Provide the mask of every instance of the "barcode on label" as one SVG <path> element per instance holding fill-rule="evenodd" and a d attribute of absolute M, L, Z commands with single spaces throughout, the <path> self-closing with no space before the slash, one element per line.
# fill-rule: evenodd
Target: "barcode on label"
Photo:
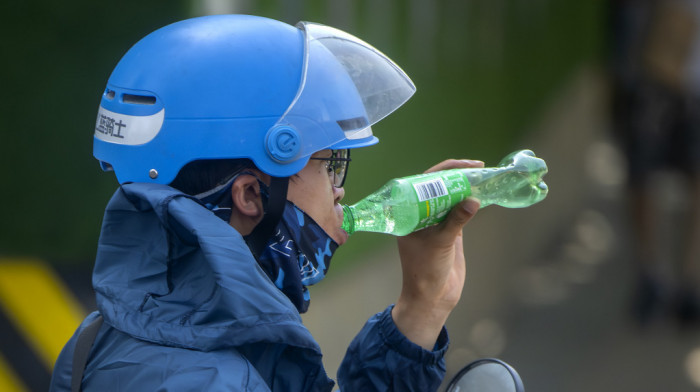
<path fill-rule="evenodd" d="M 414 187 L 417 193 L 420 202 L 421 202 L 438 197 L 447 195 L 448 193 L 447 189 L 442 179 L 440 178 L 437 179 L 420 183 L 414 184 Z"/>

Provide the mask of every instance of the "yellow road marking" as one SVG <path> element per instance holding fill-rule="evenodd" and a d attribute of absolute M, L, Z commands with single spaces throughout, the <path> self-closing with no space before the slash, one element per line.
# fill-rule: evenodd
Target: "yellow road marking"
<path fill-rule="evenodd" d="M 24 392 L 28 391 L 28 390 L 18 377 L 14 373 L 8 363 L 6 359 L 0 354 L 0 391 L 7 392 Z"/>
<path fill-rule="evenodd" d="M 85 312 L 70 292 L 50 268 L 44 263 L 34 260 L 13 260 L 5 259 L 0 261 L 0 304 L 4 309 L 9 319 L 15 324 L 50 371 L 63 346 L 72 335 L 84 317 Z"/>

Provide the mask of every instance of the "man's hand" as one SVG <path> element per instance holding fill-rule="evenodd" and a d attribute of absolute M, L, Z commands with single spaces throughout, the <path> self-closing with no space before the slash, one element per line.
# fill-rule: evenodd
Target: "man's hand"
<path fill-rule="evenodd" d="M 428 350 L 432 350 L 439 334 L 449 315 L 460 299 L 465 280 L 465 260 L 463 250 L 462 228 L 478 212 L 479 202 L 471 197 L 455 206 L 442 223 L 416 232 L 398 239 L 399 254 L 401 258 L 403 281 L 401 294 L 392 312 L 392 317 L 399 330 L 410 340 Z M 480 161 L 462 160 L 446 160 L 428 169 L 426 173 L 456 168 L 483 167 L 484 163 Z"/>

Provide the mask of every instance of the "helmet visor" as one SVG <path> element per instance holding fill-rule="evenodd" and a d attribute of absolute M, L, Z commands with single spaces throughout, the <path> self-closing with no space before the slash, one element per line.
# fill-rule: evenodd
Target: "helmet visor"
<path fill-rule="evenodd" d="M 305 33 L 304 71 L 297 95 L 278 123 L 280 125 L 291 125 L 306 135 L 313 137 L 315 141 L 302 146 L 302 156 L 307 156 L 321 149 L 331 147 L 335 149 L 360 147 L 377 143 L 370 127 L 391 113 L 407 101 L 415 91 L 415 86 L 403 70 L 385 55 L 370 45 L 354 36 L 337 29 L 320 24 L 301 22 L 296 26 Z M 322 146 L 317 143 L 322 140 L 326 143 Z"/>

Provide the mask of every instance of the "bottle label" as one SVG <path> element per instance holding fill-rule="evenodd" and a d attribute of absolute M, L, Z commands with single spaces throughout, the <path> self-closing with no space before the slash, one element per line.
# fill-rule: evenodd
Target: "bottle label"
<path fill-rule="evenodd" d="M 457 170 L 449 170 L 441 172 L 427 174 L 414 177 L 411 182 L 417 198 L 420 218 L 419 223 L 416 229 L 423 228 L 438 223 L 444 219 L 453 206 L 467 198 L 471 193 L 471 189 L 470 185 L 462 173 Z"/>
<path fill-rule="evenodd" d="M 416 192 L 420 203 L 434 198 L 447 195 L 448 191 L 442 178 L 436 178 L 438 179 L 412 184 Z"/>

